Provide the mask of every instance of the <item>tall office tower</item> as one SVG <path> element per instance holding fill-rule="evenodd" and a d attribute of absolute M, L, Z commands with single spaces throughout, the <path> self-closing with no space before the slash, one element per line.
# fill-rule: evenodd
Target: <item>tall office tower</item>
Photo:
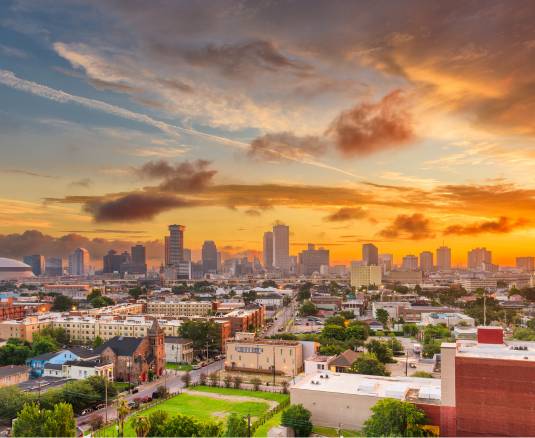
<path fill-rule="evenodd" d="M 204 241 L 202 248 L 202 255 L 203 273 L 209 273 L 213 274 L 217 273 L 217 268 L 218 256 L 217 249 L 216 245 L 214 241 Z"/>
<path fill-rule="evenodd" d="M 350 284 L 357 289 L 361 287 L 367 287 L 371 285 L 379 286 L 382 281 L 382 267 L 373 265 L 367 266 L 360 265 L 358 262 L 351 262 L 350 273 Z"/>
<path fill-rule="evenodd" d="M 45 274 L 51 276 L 59 276 L 63 275 L 63 261 L 61 257 L 46 257 L 45 260 Z"/>
<path fill-rule="evenodd" d="M 131 248 L 131 259 L 133 264 L 140 265 L 146 265 L 146 249 L 144 245 L 136 245 Z"/>
<path fill-rule="evenodd" d="M 273 232 L 269 231 L 264 233 L 263 240 L 263 260 L 264 268 L 269 272 L 273 267 Z"/>
<path fill-rule="evenodd" d="M 37 275 L 41 275 L 44 274 L 45 270 L 45 261 L 44 256 L 36 254 L 35 255 L 25 256 L 23 258 L 23 262 L 28 265 L 31 266 L 33 274 L 37 276 Z"/>
<path fill-rule="evenodd" d="M 89 271 L 90 256 L 88 251 L 84 248 L 78 248 L 69 256 L 68 263 L 68 270 L 70 275 L 77 275 L 75 276 L 87 275 Z"/>
<path fill-rule="evenodd" d="M 191 262 L 191 249 L 185 248 L 183 250 L 183 257 L 185 262 Z"/>
<path fill-rule="evenodd" d="M 484 248 L 475 248 L 468 252 L 467 259 L 467 265 L 468 269 L 477 269 L 481 267 L 483 263 L 488 264 L 492 264 L 492 253 L 483 247 Z"/>
<path fill-rule="evenodd" d="M 174 224 L 176 225 L 169 225 L 169 230 L 170 234 L 165 239 L 165 264 L 168 266 L 178 266 L 179 263 L 184 261 L 184 236 L 185 226 Z"/>
<path fill-rule="evenodd" d="M 103 273 L 108 273 L 121 272 L 121 265 L 128 263 L 130 259 L 130 255 L 126 252 L 119 254 L 114 250 L 109 250 L 107 254 L 103 256 Z"/>
<path fill-rule="evenodd" d="M 278 224 L 273 227 L 273 267 L 285 273 L 289 273 L 290 269 L 289 242 L 289 227 L 282 224 Z"/>
<path fill-rule="evenodd" d="M 314 244 L 308 244 L 308 249 L 299 253 L 298 263 L 299 267 L 299 273 L 302 275 L 309 276 L 316 272 L 320 274 L 321 267 L 325 265 L 328 269 L 329 263 L 329 250 L 322 248 L 316 249 Z"/>
<path fill-rule="evenodd" d="M 368 266 L 379 265 L 378 248 L 374 244 L 368 243 L 362 245 L 362 257 L 363 265 Z"/>
<path fill-rule="evenodd" d="M 379 262 L 379 264 L 382 268 L 383 269 L 383 273 L 390 272 L 394 266 L 393 261 L 393 255 L 391 254 L 379 254 L 378 258 Z"/>
<path fill-rule="evenodd" d="M 136 245 L 131 248 L 131 255 L 125 252 L 121 255 L 121 262 L 119 268 L 119 272 L 122 274 L 128 273 L 129 274 L 147 274 L 146 254 L 146 250 L 145 246 L 141 245 Z"/>
<path fill-rule="evenodd" d="M 401 267 L 403 270 L 414 271 L 418 270 L 418 257 L 414 255 L 407 255 L 402 258 L 402 265 Z"/>
<path fill-rule="evenodd" d="M 523 270 L 524 271 L 528 271 L 530 272 L 535 270 L 535 257 L 517 257 L 516 260 L 516 267 Z"/>
<path fill-rule="evenodd" d="M 429 272 L 433 271 L 434 267 L 433 258 L 433 253 L 430 251 L 424 251 L 420 253 L 420 270 L 424 272 Z"/>
<path fill-rule="evenodd" d="M 436 266 L 437 266 L 437 270 L 441 271 L 442 270 L 450 270 L 451 268 L 451 250 L 449 247 L 441 246 L 436 251 L 436 257 L 437 261 Z"/>

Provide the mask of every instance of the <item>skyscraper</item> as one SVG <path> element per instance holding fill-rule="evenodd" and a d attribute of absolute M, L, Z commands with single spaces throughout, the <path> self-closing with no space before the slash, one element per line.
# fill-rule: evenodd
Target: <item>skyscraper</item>
<path fill-rule="evenodd" d="M 138 265 L 146 265 L 146 249 L 144 245 L 136 245 L 131 248 L 131 255 L 132 263 Z"/>
<path fill-rule="evenodd" d="M 89 268 L 90 256 L 88 251 L 84 248 L 78 248 L 69 256 L 68 263 L 68 270 L 70 275 L 74 275 L 79 276 L 85 275 L 89 272 Z"/>
<path fill-rule="evenodd" d="M 289 242 L 289 227 L 282 224 L 278 224 L 273 227 L 273 267 L 285 273 L 289 273 L 290 269 Z"/>
<path fill-rule="evenodd" d="M 61 257 L 46 257 L 45 260 L 45 271 L 46 275 L 53 276 L 59 276 L 63 275 L 63 261 Z"/>
<path fill-rule="evenodd" d="M 390 272 L 392 269 L 394 265 L 393 260 L 393 255 L 391 254 L 379 254 L 378 258 L 379 260 L 379 264 L 382 268 L 383 269 L 383 273 Z"/>
<path fill-rule="evenodd" d="M 131 255 L 125 252 L 122 256 L 123 260 L 120 266 L 120 270 L 121 274 L 146 274 L 147 272 L 146 254 L 146 250 L 145 246 L 141 245 L 136 245 L 131 248 Z"/>
<path fill-rule="evenodd" d="M 475 248 L 468 252 L 467 257 L 467 265 L 468 269 L 476 269 L 480 268 L 483 263 L 488 264 L 492 264 L 492 253 L 483 247 L 484 248 Z"/>
<path fill-rule="evenodd" d="M 527 257 L 517 257 L 516 260 L 516 267 L 523 270 L 523 271 L 527 271 L 530 272 L 535 270 L 535 257 L 531 257 L 529 256 Z"/>
<path fill-rule="evenodd" d="M 436 251 L 436 257 L 437 261 L 436 266 L 437 266 L 437 270 L 450 270 L 451 268 L 451 250 L 449 247 L 441 246 Z"/>
<path fill-rule="evenodd" d="M 174 224 L 176 225 L 169 225 L 169 229 L 170 235 L 165 237 L 165 262 L 166 266 L 177 266 L 179 263 L 184 261 L 184 236 L 185 226 Z"/>
<path fill-rule="evenodd" d="M 118 254 L 115 250 L 111 249 L 113 250 L 109 250 L 107 254 L 103 256 L 103 273 L 112 273 L 121 271 L 121 265 L 128 262 L 129 257 L 128 253 Z"/>
<path fill-rule="evenodd" d="M 306 276 L 309 276 L 316 272 L 320 273 L 321 266 L 329 266 L 329 250 L 322 248 L 316 249 L 314 244 L 308 244 L 308 249 L 299 253 L 298 266 L 299 264 L 299 273 Z"/>
<path fill-rule="evenodd" d="M 363 265 L 368 266 L 372 266 L 379 265 L 378 248 L 374 244 L 368 243 L 362 245 L 362 257 Z"/>
<path fill-rule="evenodd" d="M 424 272 L 429 272 L 433 271 L 434 267 L 433 258 L 433 253 L 430 251 L 424 251 L 420 253 L 420 269 Z"/>
<path fill-rule="evenodd" d="M 269 272 L 273 267 L 273 232 L 269 231 L 264 233 L 263 240 L 263 260 L 264 268 Z"/>
<path fill-rule="evenodd" d="M 204 241 L 202 248 L 202 258 L 203 270 L 204 274 L 209 273 L 213 274 L 217 273 L 218 257 L 217 249 L 216 245 L 214 241 Z"/>
<path fill-rule="evenodd" d="M 364 266 L 360 265 L 356 262 L 351 262 L 350 273 L 350 284 L 357 289 L 361 287 L 367 287 L 371 285 L 379 286 L 382 281 L 382 267 L 373 265 L 368 266 Z"/>
<path fill-rule="evenodd" d="M 38 276 L 44 274 L 45 270 L 45 261 L 44 256 L 37 254 L 33 254 L 35 255 L 25 256 L 23 258 L 23 262 L 28 265 L 32 267 L 32 271 L 34 275 Z"/>
<path fill-rule="evenodd" d="M 414 271 L 418 270 L 418 259 L 419 258 L 414 255 L 407 255 L 402 258 L 402 265 L 401 267 L 403 270 Z"/>

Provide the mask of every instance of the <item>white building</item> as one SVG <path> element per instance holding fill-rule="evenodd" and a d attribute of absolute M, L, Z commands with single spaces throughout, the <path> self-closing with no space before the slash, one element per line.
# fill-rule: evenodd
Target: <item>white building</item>
<path fill-rule="evenodd" d="M 479 289 L 483 289 L 489 291 L 495 291 L 497 288 L 497 280 L 493 278 L 487 278 L 470 277 L 466 278 L 461 278 L 460 283 L 464 289 L 465 289 L 469 292 L 473 292 Z"/>
<path fill-rule="evenodd" d="M 191 363 L 193 360 L 193 344 L 191 340 L 178 337 L 174 336 L 166 336 L 164 340 L 166 361 L 174 363 Z"/>
<path fill-rule="evenodd" d="M 363 266 L 356 262 L 351 262 L 351 286 L 357 288 L 363 287 L 367 287 L 370 285 L 374 285 L 379 286 L 382 281 L 382 266 Z"/>
<path fill-rule="evenodd" d="M 430 325 L 434 325 L 443 324 L 449 327 L 454 327 L 460 324 L 471 327 L 475 326 L 475 320 L 467 315 L 460 313 L 438 313 L 435 312 L 431 313 L 421 313 L 421 324 L 425 326 Z"/>

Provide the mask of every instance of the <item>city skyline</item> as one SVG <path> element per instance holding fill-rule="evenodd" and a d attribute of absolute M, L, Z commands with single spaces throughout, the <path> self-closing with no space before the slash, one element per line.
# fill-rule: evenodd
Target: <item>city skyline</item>
<path fill-rule="evenodd" d="M 222 0 L 208 9 L 193 1 L 160 7 L 157 1 L 149 14 L 136 2 L 54 2 L 6 1 L 1 5 L 0 42 L 0 97 L 5 104 L 0 112 L 0 247 L 6 257 L 39 254 L 22 232 L 34 229 L 52 238 L 33 235 L 43 248 L 86 247 L 97 261 L 111 248 L 120 252 L 139 243 L 146 245 L 149 259 L 160 259 L 168 224 L 185 224 L 188 228 L 186 246 L 197 254 L 205 240 L 213 240 L 223 254 L 262 254 L 264 233 L 279 220 L 290 226 L 290 255 L 296 255 L 311 243 L 329 250 L 331 265 L 359 260 L 361 243 L 372 242 L 384 253 L 393 253 L 397 264 L 403 256 L 434 250 L 444 244 L 452 249 L 452 265 L 465 265 L 467 251 L 482 246 L 492 251 L 492 263 L 514 266 L 516 257 L 531 256 L 535 247 L 535 188 L 531 178 L 535 145 L 532 119 L 535 47 L 531 28 L 535 15 L 532 2 L 442 2 L 372 3 L 318 2 L 306 8 L 293 3 L 246 3 Z"/>

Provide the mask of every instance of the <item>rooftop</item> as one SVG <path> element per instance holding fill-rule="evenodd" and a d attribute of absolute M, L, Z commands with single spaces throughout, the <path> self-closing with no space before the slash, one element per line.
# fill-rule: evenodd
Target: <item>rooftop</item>
<path fill-rule="evenodd" d="M 535 342 L 521 341 L 507 341 L 503 344 L 483 344 L 472 341 L 459 341 L 457 344 L 457 357 L 468 357 L 494 359 L 528 361 L 535 362 Z"/>
<path fill-rule="evenodd" d="M 9 366 L 4 366 L 0 367 L 0 377 L 4 377 L 21 373 L 26 373 L 30 370 L 27 366 L 17 365 L 7 365 Z"/>
<path fill-rule="evenodd" d="M 193 342 L 189 339 L 173 336 L 165 336 L 165 340 L 164 342 L 168 344 L 188 344 Z"/>
<path fill-rule="evenodd" d="M 440 379 L 408 377 L 383 377 L 344 373 L 321 372 L 312 375 L 304 377 L 295 384 L 291 386 L 291 390 L 296 389 L 336 393 L 378 397 L 388 397 L 403 400 L 419 401 L 423 403 L 431 403 L 435 404 L 440 403 L 441 397 L 441 383 Z"/>

